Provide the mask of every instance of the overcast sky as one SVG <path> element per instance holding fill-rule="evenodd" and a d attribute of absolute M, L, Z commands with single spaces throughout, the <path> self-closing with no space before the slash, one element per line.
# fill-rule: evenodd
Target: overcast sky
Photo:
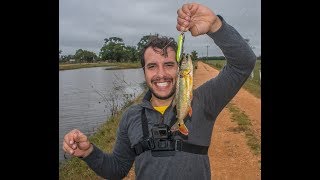
<path fill-rule="evenodd" d="M 231 25 L 236 28 L 243 37 L 249 39 L 249 42 L 257 56 L 261 55 L 261 0 L 200 0 L 196 1 L 176 0 L 59 0 L 59 49 L 62 50 L 62 55 L 75 54 L 76 50 L 81 49 L 94 52 L 99 55 L 100 50 L 104 43 L 104 38 L 118 37 L 123 39 L 125 45 L 136 46 L 142 37 L 146 35 L 158 33 L 159 35 L 172 37 L 177 40 L 179 33 L 176 28 L 177 9 L 187 2 L 196 2 L 207 6 L 213 10 L 216 14 L 220 14 Z M 218 56 L 223 55 L 221 51 L 207 35 L 193 37 L 189 31 L 185 38 L 185 52 L 189 53 L 194 50 L 198 52 L 198 56 L 207 56 L 207 45 L 209 45 L 208 52 L 208 56 Z"/>

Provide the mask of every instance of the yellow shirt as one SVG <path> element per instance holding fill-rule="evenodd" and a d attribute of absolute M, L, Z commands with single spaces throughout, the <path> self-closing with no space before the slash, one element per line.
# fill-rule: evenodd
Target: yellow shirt
<path fill-rule="evenodd" d="M 158 106 L 153 108 L 155 109 L 161 113 L 161 114 L 165 114 L 164 113 L 168 106 Z"/>

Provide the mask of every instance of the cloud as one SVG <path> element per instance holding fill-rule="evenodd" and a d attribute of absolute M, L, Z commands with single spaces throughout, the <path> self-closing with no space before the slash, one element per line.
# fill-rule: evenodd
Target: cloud
<path fill-rule="evenodd" d="M 176 29 L 176 23 L 177 11 L 185 1 L 177 0 L 140 0 L 136 1 L 124 0 L 96 0 L 92 1 L 86 0 L 59 0 L 59 49 L 61 49 L 63 55 L 74 54 L 78 48 L 92 51 L 98 54 L 104 42 L 104 39 L 114 36 L 122 38 L 126 45 L 136 46 L 139 41 L 145 35 L 157 33 L 176 38 L 179 33 Z M 251 45 L 255 47 L 254 50 L 257 56 L 261 54 L 261 2 L 256 0 L 203 0 L 197 2 L 209 7 L 217 14 L 221 14 L 229 24 L 235 27 L 244 38 L 249 38 Z M 186 37 L 185 48 L 186 52 L 197 51 L 199 56 L 206 55 L 207 51 L 206 45 L 210 45 L 208 52 L 209 56 L 222 55 L 222 52 L 216 46 L 211 39 L 205 35 L 197 37 L 193 37 L 187 32 Z"/>

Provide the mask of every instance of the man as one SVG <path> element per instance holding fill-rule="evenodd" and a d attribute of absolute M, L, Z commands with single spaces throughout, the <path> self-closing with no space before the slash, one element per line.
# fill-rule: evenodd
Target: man
<path fill-rule="evenodd" d="M 87 137 L 77 129 L 73 130 L 66 134 L 63 143 L 63 148 L 66 152 L 82 159 L 99 175 L 108 179 L 120 179 L 126 176 L 135 161 L 135 173 L 137 179 L 211 179 L 209 159 L 207 152 L 210 142 L 214 123 L 217 116 L 227 104 L 236 94 L 249 76 L 255 65 L 256 57 L 246 42 L 232 26 L 228 25 L 222 17 L 217 15 L 208 8 L 200 4 L 190 3 L 182 6 L 177 12 L 177 31 L 190 31 L 193 36 L 207 34 L 223 52 L 227 60 L 227 64 L 221 71 L 218 76 L 208 81 L 201 86 L 194 90 L 192 102 L 192 116 L 187 116 L 184 121 L 190 133 L 186 136 L 178 132 L 170 134 L 171 140 L 167 135 L 166 127 L 170 126 L 176 119 L 175 107 L 170 106 L 174 97 L 177 78 L 178 65 L 176 61 L 176 43 L 167 38 L 156 38 L 149 43 L 143 51 L 143 56 L 141 61 L 144 71 L 145 79 L 149 89 L 141 104 L 130 107 L 123 115 L 118 128 L 116 141 L 112 154 L 105 153 L 93 144 L 89 142 Z"/>

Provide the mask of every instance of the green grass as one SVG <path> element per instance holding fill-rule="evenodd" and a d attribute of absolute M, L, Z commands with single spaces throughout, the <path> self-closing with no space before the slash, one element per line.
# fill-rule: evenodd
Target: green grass
<path fill-rule="evenodd" d="M 260 98 L 261 98 L 261 92 L 260 77 L 259 70 L 261 70 L 261 60 L 257 60 L 254 68 L 253 73 L 254 75 L 252 79 L 250 75 L 249 77 L 243 86 L 243 88 L 247 90 L 255 96 L 255 97 Z M 226 61 L 227 60 L 205 60 L 207 61 L 202 61 L 208 64 L 218 70 L 221 70 L 224 65 L 225 65 Z"/>
<path fill-rule="evenodd" d="M 116 135 L 116 131 L 118 127 L 122 114 L 130 105 L 140 103 L 146 90 L 146 88 L 143 93 L 133 101 L 129 101 L 117 114 L 111 117 L 100 127 L 96 133 L 89 137 L 89 140 L 102 150 L 106 152 L 111 152 L 115 142 Z M 98 180 L 103 179 L 94 173 L 95 172 L 88 167 L 86 163 L 78 158 L 73 157 L 60 164 L 59 169 L 59 179 L 64 180 L 74 180 L 83 179 Z"/>
<path fill-rule="evenodd" d="M 59 70 L 64 70 L 77 69 L 82 68 L 99 67 L 111 67 L 107 69 L 122 69 L 137 68 L 141 68 L 141 66 L 140 62 L 126 63 L 112 63 L 103 62 L 99 63 L 89 63 L 65 64 L 59 64 Z"/>
<path fill-rule="evenodd" d="M 247 140 L 247 144 L 255 155 L 261 154 L 261 141 L 257 138 L 252 129 L 252 125 L 250 120 L 247 115 L 233 104 L 231 103 L 229 103 L 226 107 L 228 108 L 231 113 L 232 116 L 231 117 L 232 121 L 237 123 L 238 125 L 236 128 L 232 129 L 232 131 L 237 132 L 244 132 Z"/>

